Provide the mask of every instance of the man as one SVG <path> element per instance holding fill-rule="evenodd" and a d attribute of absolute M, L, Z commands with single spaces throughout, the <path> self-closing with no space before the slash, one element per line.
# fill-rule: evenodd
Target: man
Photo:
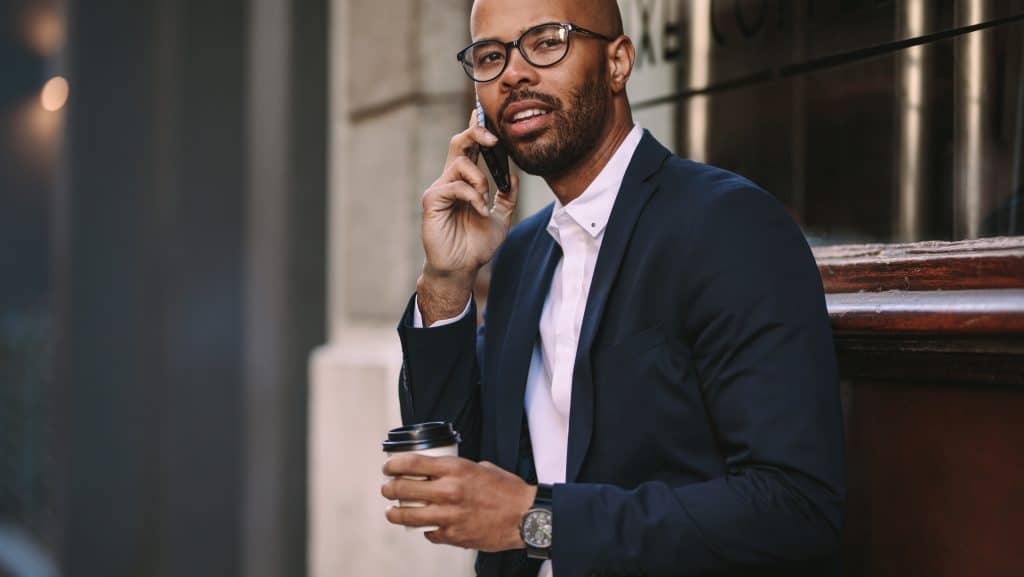
<path fill-rule="evenodd" d="M 740 176 L 676 157 L 633 123 L 625 88 L 635 59 L 614 0 L 476 0 L 471 17 L 472 44 L 459 57 L 475 84 L 493 134 L 475 124 L 452 139 L 443 175 L 423 194 L 423 240 L 427 261 L 399 330 L 405 357 L 400 392 L 404 422 L 452 421 L 463 436 L 460 458 L 394 457 L 384 467 L 386 475 L 427 475 L 429 481 L 394 479 L 381 487 L 384 497 L 425 501 L 423 508 L 392 507 L 387 520 L 406 526 L 439 526 L 427 539 L 479 550 L 477 570 L 480 576 L 691 575 L 836 575 L 845 490 L 841 415 L 833 347 L 820 278 L 803 236 L 774 198 Z M 521 169 L 544 177 L 556 201 L 509 232 L 518 187 L 489 201 L 488 184 L 475 156 L 500 140 Z M 471 290 L 479 268 L 493 259 L 486 323 L 477 330 Z"/>

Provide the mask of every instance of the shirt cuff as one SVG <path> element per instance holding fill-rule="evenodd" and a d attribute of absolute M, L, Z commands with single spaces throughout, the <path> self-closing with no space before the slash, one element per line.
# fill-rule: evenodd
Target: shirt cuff
<path fill-rule="evenodd" d="M 438 320 L 431 324 L 429 328 L 437 328 L 456 323 L 464 318 L 468 313 L 473 299 L 471 294 L 463 311 L 458 316 L 446 319 Z M 413 328 L 424 328 L 422 314 L 418 302 L 418 295 L 416 295 L 413 311 Z"/>

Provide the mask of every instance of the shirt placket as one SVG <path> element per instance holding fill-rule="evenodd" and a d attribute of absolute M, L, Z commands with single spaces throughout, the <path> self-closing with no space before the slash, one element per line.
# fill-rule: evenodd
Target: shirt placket
<path fill-rule="evenodd" d="M 584 296 L 582 289 L 585 271 L 585 248 L 582 237 L 585 233 L 570 219 L 566 218 L 567 222 L 558 227 L 564 251 L 561 304 L 557 313 L 556 334 L 556 360 L 555 377 L 552 384 L 552 398 L 556 407 L 563 416 L 568 417 L 571 403 L 572 375 L 578 339 L 579 328 L 576 322 L 577 311 Z"/>

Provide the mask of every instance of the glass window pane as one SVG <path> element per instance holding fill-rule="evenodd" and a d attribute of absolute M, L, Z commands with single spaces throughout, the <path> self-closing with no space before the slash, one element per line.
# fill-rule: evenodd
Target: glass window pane
<path fill-rule="evenodd" d="M 680 154 L 733 170 L 756 181 L 784 202 L 812 240 L 819 243 L 888 242 L 1024 234 L 1021 200 L 1022 151 L 1024 139 L 1024 1 L 972 0 L 836 0 L 808 2 L 783 0 L 682 0 L 662 3 L 663 10 L 647 10 L 645 3 L 622 1 L 627 30 L 638 47 L 638 69 L 630 88 L 636 112 L 672 103 L 679 117 L 675 143 Z M 674 73 L 677 87 L 666 90 L 664 70 Z"/>

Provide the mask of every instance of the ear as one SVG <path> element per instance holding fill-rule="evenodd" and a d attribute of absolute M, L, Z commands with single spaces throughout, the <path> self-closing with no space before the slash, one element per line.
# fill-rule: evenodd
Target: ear
<path fill-rule="evenodd" d="M 630 38 L 624 35 L 621 35 L 609 43 L 608 50 L 608 60 L 610 84 L 614 92 L 617 93 L 624 91 L 628 80 L 633 68 L 635 56 L 635 48 Z"/>

